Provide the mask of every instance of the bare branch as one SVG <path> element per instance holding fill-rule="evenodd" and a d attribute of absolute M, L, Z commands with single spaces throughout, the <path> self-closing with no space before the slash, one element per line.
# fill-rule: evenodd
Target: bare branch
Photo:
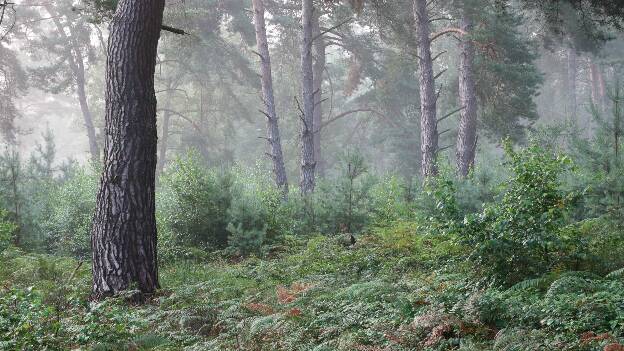
<path fill-rule="evenodd" d="M 161 30 L 167 31 L 175 34 L 182 35 L 188 35 L 190 34 L 184 31 L 185 30 L 180 29 L 165 25 L 161 25 Z"/>
<path fill-rule="evenodd" d="M 437 123 L 439 123 L 445 119 L 451 116 L 456 113 L 461 111 L 466 108 L 466 106 L 462 106 L 464 107 L 459 108 L 448 113 L 442 117 L 437 120 Z"/>
<path fill-rule="evenodd" d="M 436 80 L 441 76 L 447 71 L 447 69 L 443 69 L 443 70 L 434 76 L 434 80 Z"/>
<path fill-rule="evenodd" d="M 436 152 L 437 153 L 439 153 L 443 151 L 452 147 L 454 145 L 449 145 L 438 149 Z"/>
<path fill-rule="evenodd" d="M 325 34 L 331 32 L 336 29 L 342 26 L 343 25 L 348 23 L 354 20 L 353 18 L 349 18 L 345 20 L 344 20 L 338 24 L 322 31 L 321 33 L 312 38 L 312 41 L 314 41 L 321 37 Z"/>
<path fill-rule="evenodd" d="M 451 28 L 448 28 L 432 34 L 430 41 L 432 42 L 439 38 L 440 37 L 446 34 L 453 33 L 459 34 L 462 36 L 469 34 L 465 31 L 459 28 L 453 28 L 455 27 Z"/>
<path fill-rule="evenodd" d="M 448 52 L 445 50 L 441 52 L 436 55 L 432 58 L 432 62 L 435 62 L 436 60 L 437 59 L 442 55 Z"/>

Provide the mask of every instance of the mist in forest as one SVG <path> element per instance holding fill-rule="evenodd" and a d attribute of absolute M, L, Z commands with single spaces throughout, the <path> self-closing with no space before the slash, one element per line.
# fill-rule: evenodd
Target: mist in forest
<path fill-rule="evenodd" d="M 475 74 L 479 141 L 476 160 L 500 152 L 501 140 L 507 137 L 524 144 L 529 133 L 542 127 L 574 123 L 589 136 L 593 123 L 591 102 L 603 108 L 619 74 L 622 43 L 620 33 L 605 27 L 584 27 L 571 9 L 557 29 L 544 24 L 538 11 L 513 2 L 500 8 L 487 6 L 475 25 Z M 314 61 L 318 64 L 317 101 L 320 117 L 318 174 L 331 173 L 343 153 L 360 152 L 378 173 L 420 174 L 419 80 L 416 45 L 401 43 L 416 33 L 410 28 L 409 3 L 394 2 L 353 10 L 344 5 L 326 3 L 317 11 L 319 29 L 325 33 L 314 42 Z M 210 166 L 270 166 L 270 159 L 266 157 L 265 120 L 259 76 L 260 71 L 250 3 L 238 0 L 216 3 L 209 1 L 172 1 L 167 4 L 164 22 L 187 33 L 182 35 L 163 31 L 159 47 L 156 80 L 159 138 L 168 152 L 157 161 L 164 165 L 190 149 L 196 149 Z M 102 147 L 104 128 L 104 73 L 108 19 L 95 16 L 88 5 L 67 1 L 19 2 L 7 7 L 2 25 L 4 96 L 9 106 L 3 114 L 3 144 L 17 147 L 24 156 L 32 152 L 48 129 L 54 135 L 57 164 L 69 158 L 84 164 L 93 158 L 89 143 Z M 267 1 L 267 34 L 273 69 L 275 103 L 280 124 L 287 175 L 297 177 L 300 111 L 299 40 L 298 6 Z M 458 80 L 461 49 L 459 32 L 449 32 L 432 41 L 436 93 L 438 117 L 460 109 Z M 461 14 L 457 3 L 441 1 L 428 15 L 433 18 L 431 32 L 461 27 Z M 447 162 L 454 162 L 460 110 L 439 123 L 441 155 Z"/>
<path fill-rule="evenodd" d="M 624 351 L 624 73 L 624 5 L 619 0 L 0 0 L 0 350 L 116 350 L 485 351 L 522 350 Z"/>

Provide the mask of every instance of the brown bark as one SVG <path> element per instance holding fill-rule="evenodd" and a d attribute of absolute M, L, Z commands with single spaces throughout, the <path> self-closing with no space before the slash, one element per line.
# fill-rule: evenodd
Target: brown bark
<path fill-rule="evenodd" d="M 474 44 L 470 38 L 464 37 L 460 44 L 459 90 L 459 98 L 462 109 L 460 112 L 460 120 L 457 138 L 457 147 L 456 154 L 457 172 L 460 177 L 466 177 L 474 164 L 477 138 L 477 111 L 476 88 L 474 73 L 474 65 L 475 49 Z M 472 29 L 472 22 L 469 9 L 464 8 L 461 23 L 461 28 L 464 33 L 469 33 Z"/>
<path fill-rule="evenodd" d="M 314 92 L 314 104 L 313 123 L 315 127 L 314 140 L 314 153 L 316 165 L 316 172 L 319 176 L 323 176 L 325 171 L 325 162 L 323 158 L 321 145 L 322 133 L 322 129 L 318 127 L 321 126 L 323 122 L 322 95 L 323 74 L 325 69 L 326 61 L 326 44 L 322 36 L 319 19 L 320 13 L 314 15 L 313 22 L 313 33 L 314 41 L 313 45 L 315 61 L 313 66 Z"/>
<path fill-rule="evenodd" d="M 416 32 L 418 43 L 418 54 L 420 74 L 421 131 L 421 171 L 424 177 L 428 177 L 437 175 L 436 155 L 438 150 L 438 136 L 436 114 L 437 97 L 435 91 L 435 81 L 433 71 L 433 62 L 431 53 L 430 26 L 426 0 L 414 0 L 413 7 L 416 24 Z"/>
<path fill-rule="evenodd" d="M 154 88 L 154 77 L 157 48 L 165 0 L 120 0 L 110 26 L 106 75 L 106 102 L 104 164 L 92 227 L 92 264 L 93 280 L 92 293 L 94 298 L 115 294 L 134 286 L 143 292 L 150 293 L 158 288 L 157 251 L 157 239 L 155 215 L 155 175 L 157 156 L 156 100 Z"/>
<path fill-rule="evenodd" d="M 306 195 L 313 192 L 315 187 L 315 168 L 314 143 L 314 88 L 312 48 L 313 44 L 313 25 L 314 9 L 312 0 L 302 0 L 302 23 L 303 31 L 302 35 L 301 56 L 302 92 L 303 103 L 303 107 L 301 115 L 301 127 L 300 131 L 301 143 L 301 161 L 300 188 L 302 194 Z"/>
<path fill-rule="evenodd" d="M 68 36 L 65 31 L 66 27 L 59 21 L 60 15 L 53 9 L 51 5 L 46 5 L 45 8 L 52 18 L 58 34 L 68 46 L 66 52 L 69 66 L 74 75 L 76 89 L 85 127 L 86 128 L 92 162 L 100 162 L 100 151 L 97 142 L 93 118 L 88 103 L 86 92 L 86 85 L 84 61 L 79 45 L 75 39 L 75 35 L 70 25 L 68 28 L 70 35 Z"/>
<path fill-rule="evenodd" d="M 263 0 L 252 0 L 252 4 L 254 11 L 254 20 L 256 37 L 261 64 L 261 74 L 262 96 L 266 111 L 264 111 L 267 121 L 267 138 L 269 150 L 269 155 L 272 161 L 274 177 L 277 187 L 281 189 L 285 197 L 288 193 L 288 185 L 286 172 L 282 149 L 280 133 L 274 96 L 271 61 L 266 32 L 265 17 L 265 10 Z"/>

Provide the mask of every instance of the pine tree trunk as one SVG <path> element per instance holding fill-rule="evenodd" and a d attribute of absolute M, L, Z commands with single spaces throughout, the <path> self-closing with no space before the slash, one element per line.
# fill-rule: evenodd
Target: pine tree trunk
<path fill-rule="evenodd" d="M 100 151 L 97 142 L 93 118 L 87 101 L 85 73 L 84 63 L 80 48 L 74 37 L 73 29 L 69 27 L 70 36 L 67 36 L 65 28 L 60 21 L 60 15 L 55 11 L 51 5 L 46 5 L 45 8 L 52 18 L 59 36 L 63 39 L 66 44 L 72 46 L 66 50 L 67 61 L 74 76 L 76 85 L 76 89 L 85 127 L 87 132 L 91 158 L 95 162 L 100 162 Z"/>
<path fill-rule="evenodd" d="M 437 175 L 436 155 L 438 150 L 438 138 L 436 109 L 437 99 L 435 89 L 435 81 L 433 71 L 433 62 L 431 54 L 430 25 L 427 8 L 427 0 L 414 0 L 414 14 L 416 22 L 416 32 L 418 43 L 418 49 L 420 76 L 421 129 L 421 171 L 424 177 L 428 177 Z"/>
<path fill-rule="evenodd" d="M 96 137 L 95 129 L 91 112 L 88 103 L 85 88 L 84 72 L 83 70 L 79 76 L 78 74 L 77 83 L 77 91 L 83 119 L 87 133 L 91 158 L 92 161 L 96 163 L 100 161 L 100 152 Z"/>
<path fill-rule="evenodd" d="M 316 38 L 313 44 L 315 60 L 313 65 L 314 91 L 314 114 L 313 123 L 315 127 L 314 140 L 314 153 L 316 165 L 316 173 L 320 176 L 324 175 L 326 163 L 323 158 L 321 145 L 322 131 L 321 127 L 323 119 L 322 98 L 322 88 L 323 78 L 326 62 L 326 44 L 321 35 L 320 23 L 319 21 L 320 13 L 314 15 L 313 30 L 313 36 Z"/>
<path fill-rule="evenodd" d="M 167 161 L 167 152 L 168 148 L 169 132 L 171 113 L 171 103 L 173 96 L 174 89 L 172 85 L 168 83 L 167 87 L 166 98 L 164 106 L 163 114 L 162 131 L 160 136 L 159 149 L 158 153 L 159 157 L 157 164 L 156 179 L 158 179 L 162 173 L 165 165 Z"/>
<path fill-rule="evenodd" d="M 575 48 L 571 47 L 568 50 L 568 71 L 567 69 L 568 77 L 568 98 L 570 119 L 575 122 L 577 121 L 577 108 L 576 85 L 576 81 L 578 68 L 577 59 L 577 53 Z"/>
<path fill-rule="evenodd" d="M 261 62 L 261 74 L 262 96 L 266 110 L 265 112 L 267 120 L 267 137 L 269 149 L 269 155 L 272 159 L 274 176 L 277 187 L 281 189 L 285 197 L 288 193 L 288 185 L 286 172 L 282 149 L 280 134 L 274 96 L 271 61 L 266 31 L 265 18 L 265 10 L 263 0 L 252 0 L 252 4 L 254 11 L 254 20 L 257 44 Z"/>
<path fill-rule="evenodd" d="M 315 187 L 315 167 L 314 144 L 314 89 L 312 48 L 313 44 L 313 23 L 314 9 L 312 0 L 302 0 L 302 22 L 303 32 L 302 36 L 301 57 L 302 90 L 303 106 L 301 118 L 301 127 L 300 131 L 301 143 L 301 163 L 300 186 L 301 194 L 306 195 L 313 192 Z"/>
<path fill-rule="evenodd" d="M 460 120 L 457 138 L 457 145 L 456 158 L 458 175 L 465 178 L 474 164 L 477 138 L 477 109 L 476 90 L 474 74 L 474 61 L 475 51 L 474 44 L 470 38 L 464 37 L 460 44 L 459 90 L 459 98 L 462 109 L 460 113 Z M 469 34 L 472 30 L 472 22 L 469 10 L 465 7 L 461 22 L 461 29 Z"/>
<path fill-rule="evenodd" d="M 149 294 L 159 287 L 156 250 L 157 239 L 155 215 L 155 175 L 157 156 L 156 100 L 154 88 L 154 76 L 157 48 L 165 0 L 120 0 L 111 23 L 106 70 L 106 100 L 104 165 L 92 228 L 92 246 L 93 298 L 100 298 L 134 287 Z"/>
<path fill-rule="evenodd" d="M 592 89 L 591 94 L 592 98 L 592 102 L 596 108 L 600 111 L 604 111 L 605 107 L 605 97 L 604 80 L 599 66 L 590 57 L 589 61 L 590 71 L 590 77 Z"/>

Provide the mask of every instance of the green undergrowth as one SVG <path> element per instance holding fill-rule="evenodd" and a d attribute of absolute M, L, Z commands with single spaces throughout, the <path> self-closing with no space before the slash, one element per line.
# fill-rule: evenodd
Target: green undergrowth
<path fill-rule="evenodd" d="M 347 246 L 340 237 L 313 237 L 307 240 L 288 238 L 288 250 L 268 259 L 250 258 L 236 262 L 217 257 L 201 262 L 189 261 L 163 262 L 160 275 L 163 288 L 143 304 L 136 305 L 131 293 L 97 303 L 88 301 L 90 278 L 89 262 L 82 264 L 73 259 L 31 254 L 9 249 L 2 253 L 0 273 L 0 350 L 386 350 L 602 350 L 622 342 L 624 334 L 624 273 L 616 270 L 607 275 L 555 269 L 540 277 L 526 280 L 506 288 L 476 283 L 471 277 L 471 265 L 453 257 L 463 257 L 470 249 L 451 235 L 419 234 L 419 226 L 410 222 L 400 222 L 358 237 L 355 246 Z"/>

